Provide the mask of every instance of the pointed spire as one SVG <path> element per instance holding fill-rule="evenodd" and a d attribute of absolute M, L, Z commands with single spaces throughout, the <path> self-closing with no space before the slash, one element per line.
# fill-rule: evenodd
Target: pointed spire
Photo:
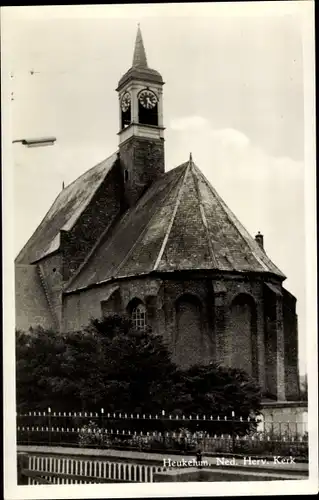
<path fill-rule="evenodd" d="M 135 44 L 133 59 L 133 63 L 132 66 L 135 67 L 141 67 L 148 68 L 146 54 L 143 42 L 142 35 L 140 27 L 140 24 L 138 24 L 138 28 L 137 33 Z"/>

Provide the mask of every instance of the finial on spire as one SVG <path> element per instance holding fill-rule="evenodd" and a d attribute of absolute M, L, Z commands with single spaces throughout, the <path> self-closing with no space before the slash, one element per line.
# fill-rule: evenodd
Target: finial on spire
<path fill-rule="evenodd" d="M 140 27 L 140 23 L 138 23 L 138 27 L 136 39 L 135 44 L 133 59 L 133 63 L 132 66 L 135 67 L 141 67 L 148 68 L 146 54 L 143 42 L 142 35 Z"/>
<path fill-rule="evenodd" d="M 65 186 L 64 180 L 62 183 L 62 190 L 64 190 Z"/>
<path fill-rule="evenodd" d="M 189 160 L 191 163 L 193 159 L 192 158 L 192 153 L 190 152 Z"/>

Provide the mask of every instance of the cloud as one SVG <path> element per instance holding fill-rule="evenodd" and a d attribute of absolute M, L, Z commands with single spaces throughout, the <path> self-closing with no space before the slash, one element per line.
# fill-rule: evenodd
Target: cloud
<path fill-rule="evenodd" d="M 183 151 L 184 157 L 174 161 L 173 166 L 180 163 L 188 156 L 188 151 L 192 151 L 194 160 L 210 179 L 212 172 L 218 173 L 213 183 L 239 184 L 246 183 L 243 187 L 249 191 L 253 185 L 262 191 L 268 190 L 270 183 L 273 189 L 282 189 L 286 190 L 287 182 L 302 183 L 304 174 L 304 168 L 303 163 L 288 157 L 276 157 L 263 150 L 258 144 L 254 144 L 246 134 L 241 131 L 231 127 L 219 128 L 214 128 L 207 118 L 196 115 L 176 118 L 171 121 L 170 127 L 173 132 L 175 145 L 173 154 L 178 151 Z"/>
<path fill-rule="evenodd" d="M 190 132 L 199 131 L 208 135 L 218 142 L 226 146 L 230 146 L 243 147 L 247 146 L 250 142 L 249 138 L 242 132 L 233 128 L 213 129 L 209 120 L 204 117 L 196 115 L 191 116 L 187 116 L 173 119 L 170 124 L 170 129 L 177 131 Z"/>
<path fill-rule="evenodd" d="M 243 147 L 248 146 L 250 142 L 249 138 L 244 134 L 236 129 L 230 128 L 223 129 L 218 129 L 216 130 L 212 129 L 209 134 L 216 140 L 221 142 L 225 146 L 229 145 L 232 146 Z"/>
<path fill-rule="evenodd" d="M 172 120 L 170 124 L 170 128 L 174 130 L 181 131 L 192 131 L 204 128 L 205 127 L 210 127 L 210 123 L 209 122 L 206 118 L 199 116 L 187 116 L 185 117 L 177 118 Z"/>

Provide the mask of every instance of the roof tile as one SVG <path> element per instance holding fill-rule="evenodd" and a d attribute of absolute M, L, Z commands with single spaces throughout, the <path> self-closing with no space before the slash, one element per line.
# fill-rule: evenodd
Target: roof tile
<path fill-rule="evenodd" d="M 96 247 L 87 263 L 71 281 L 66 291 L 70 292 L 113 279 L 145 274 L 155 271 L 168 272 L 176 270 L 206 270 L 269 273 L 286 278 L 237 219 L 190 158 L 190 161 L 166 173 L 148 189 L 136 205 L 125 213 L 110 237 L 106 234 Z"/>

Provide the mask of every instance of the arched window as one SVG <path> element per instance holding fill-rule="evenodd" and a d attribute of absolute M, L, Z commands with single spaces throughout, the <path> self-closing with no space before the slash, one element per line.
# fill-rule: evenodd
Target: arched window
<path fill-rule="evenodd" d="M 144 304 L 140 303 L 133 307 L 131 315 L 131 319 L 134 327 L 140 330 L 145 330 L 146 326 L 146 308 Z"/>

